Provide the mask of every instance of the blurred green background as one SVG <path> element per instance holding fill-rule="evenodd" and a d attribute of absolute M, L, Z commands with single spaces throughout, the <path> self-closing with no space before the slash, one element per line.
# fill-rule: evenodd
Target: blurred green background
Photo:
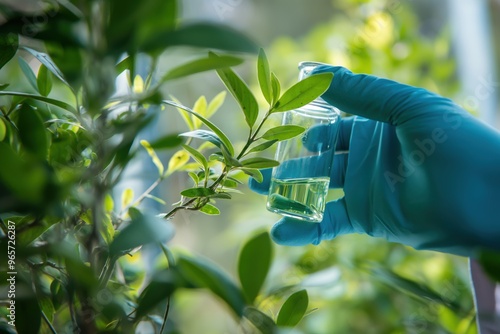
<path fill-rule="evenodd" d="M 462 42 L 454 35 L 449 1 L 340 0 L 318 0 L 310 1 L 288 0 L 192 0 L 184 3 L 183 14 L 186 19 L 209 20 L 230 25 L 249 34 L 266 50 L 272 68 L 282 81 L 283 86 L 288 87 L 297 80 L 297 62 L 305 60 L 313 60 L 347 67 L 353 71 L 374 74 L 428 89 L 455 100 L 476 115 L 480 115 L 480 104 L 466 103 L 468 95 L 462 69 L 469 65 L 461 60 L 458 43 L 465 43 L 475 36 L 462 36 Z M 475 318 L 469 278 L 467 259 L 435 252 L 417 251 L 404 246 L 361 235 L 340 236 L 319 246 L 297 247 L 275 246 L 275 260 L 265 289 L 269 292 L 278 287 L 299 284 L 308 289 L 312 311 L 292 333 L 476 333 Z M 279 216 L 265 211 L 265 198 L 243 188 L 244 193 L 221 205 L 221 216 L 210 217 L 198 213 L 182 212 L 174 218 L 177 231 L 171 247 L 203 255 L 224 267 L 227 272 L 236 277 L 236 263 L 239 249 L 250 234 L 263 229 L 269 230 Z M 182 333 L 241 333 L 242 329 L 227 312 L 225 306 L 208 293 L 181 291 L 173 302 L 171 317 Z M 164 91 L 191 106 L 201 94 L 210 99 L 225 88 L 213 72 L 170 83 Z M 235 140 L 245 140 L 239 130 L 245 125 L 235 103 L 229 96 L 224 106 L 212 119 Z M 491 43 L 499 39 L 500 3 L 491 1 L 486 4 L 491 42 L 487 46 L 489 59 L 494 63 L 494 53 L 498 57 L 500 45 Z M 167 180 L 157 194 L 169 203 L 176 202 L 179 190 L 184 189 L 189 181 L 187 175 L 178 174 L 176 178 Z M 162 117 L 148 135 L 153 137 L 185 128 L 181 118 L 173 112 Z M 249 57 L 247 62 L 235 69 L 257 92 L 255 59 Z M 179 50 L 161 59 L 159 76 L 182 58 L 197 56 L 192 50 Z M 262 299 L 260 306 L 271 314 L 276 311 L 277 300 Z M 130 176 L 143 179 L 151 167 L 148 160 L 145 167 Z M 341 196 L 341 191 L 330 191 L 331 199 Z M 442 299 L 424 294 L 429 290 L 436 292 Z M 144 266 L 135 258 L 131 266 Z M 161 157 L 166 163 L 171 155 L 167 153 Z M 466 24 L 485 24 L 472 20 Z M 156 208 L 168 212 L 168 208 Z"/>

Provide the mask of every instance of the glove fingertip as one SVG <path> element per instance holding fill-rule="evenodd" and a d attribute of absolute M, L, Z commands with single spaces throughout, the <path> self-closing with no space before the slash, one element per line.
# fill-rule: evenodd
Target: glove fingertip
<path fill-rule="evenodd" d="M 274 225 L 271 230 L 271 239 L 278 244 L 288 246 L 301 246 L 309 244 L 318 244 L 321 240 L 319 230 L 319 224 L 314 224 L 287 218 L 283 218 Z"/>

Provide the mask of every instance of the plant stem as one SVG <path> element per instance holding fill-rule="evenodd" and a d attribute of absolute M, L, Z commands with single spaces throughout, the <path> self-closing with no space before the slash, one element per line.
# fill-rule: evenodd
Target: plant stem
<path fill-rule="evenodd" d="M 237 157 L 238 160 L 245 155 L 246 151 L 253 142 L 255 141 L 258 134 L 265 122 L 271 114 L 269 110 L 265 115 L 259 124 L 257 128 L 254 133 L 250 135 L 245 145 Z"/>
<path fill-rule="evenodd" d="M 119 214 L 120 218 L 124 218 L 122 217 L 128 209 L 137 205 L 141 203 L 163 180 L 163 177 L 160 177 L 154 181 L 150 186 L 150 187 L 143 192 L 136 200 L 125 208 L 123 208 Z"/>
<path fill-rule="evenodd" d="M 167 301 L 165 313 L 163 318 L 163 322 L 161 327 L 160 330 L 160 334 L 162 334 L 164 330 L 168 317 L 170 306 L 170 297 L 171 296 L 167 297 Z"/>
<path fill-rule="evenodd" d="M 43 311 L 41 311 L 42 318 L 43 318 L 50 330 L 53 334 L 57 334 L 56 330 L 55 329 Z"/>

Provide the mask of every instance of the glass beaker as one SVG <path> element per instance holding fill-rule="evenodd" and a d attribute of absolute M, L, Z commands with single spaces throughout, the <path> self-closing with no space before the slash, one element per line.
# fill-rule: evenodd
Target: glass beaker
<path fill-rule="evenodd" d="M 275 159 L 280 162 L 279 166 L 273 169 L 267 204 L 267 209 L 282 215 L 309 222 L 322 222 L 329 185 L 340 121 L 340 111 L 320 98 L 300 108 L 283 113 L 282 125 L 298 125 L 304 127 L 305 131 L 301 135 L 278 143 Z M 303 79 L 308 76 L 313 68 L 323 64 L 314 62 L 300 62 L 299 67 L 299 80 Z"/>

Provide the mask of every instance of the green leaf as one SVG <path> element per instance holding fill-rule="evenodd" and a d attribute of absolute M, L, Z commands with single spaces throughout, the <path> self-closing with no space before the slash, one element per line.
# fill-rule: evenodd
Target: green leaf
<path fill-rule="evenodd" d="M 45 232 L 52 226 L 60 222 L 58 219 L 46 217 L 43 221 L 40 222 L 36 225 L 29 228 L 23 229 L 17 236 L 16 242 L 21 245 L 28 245 L 39 237 Z"/>
<path fill-rule="evenodd" d="M 216 207 L 213 205 L 209 203 L 208 203 L 204 205 L 199 211 L 208 215 L 218 215 L 220 214 L 220 210 Z"/>
<path fill-rule="evenodd" d="M 44 67 L 45 67 L 60 80 L 64 83 L 69 86 L 68 82 L 67 82 L 62 73 L 52 60 L 48 54 L 36 51 L 36 50 L 27 47 L 23 47 L 23 49 L 31 53 L 35 58 L 41 62 L 43 68 Z M 39 90 L 41 94 L 45 96 L 49 94 L 44 94 Z"/>
<path fill-rule="evenodd" d="M 481 252 L 479 257 L 479 261 L 483 268 L 486 273 L 495 281 L 500 282 L 500 253 L 486 250 Z"/>
<path fill-rule="evenodd" d="M 211 131 L 203 130 L 194 130 L 196 131 L 192 131 L 179 134 L 179 136 L 186 137 L 188 137 L 200 139 L 207 141 L 213 144 L 222 149 L 223 148 L 227 151 L 229 151 L 228 147 L 225 144 L 219 136 L 215 133 Z"/>
<path fill-rule="evenodd" d="M 173 294 L 176 289 L 182 285 L 181 281 L 175 271 L 171 270 L 162 270 L 162 271 L 154 274 L 148 286 L 144 289 L 139 297 L 135 316 L 135 320 L 138 321 L 144 316 L 148 314 L 160 303 L 164 301 Z"/>
<path fill-rule="evenodd" d="M 48 43 L 45 45 L 50 56 L 50 60 L 54 65 L 54 70 L 51 72 L 64 83 L 71 87 L 78 89 L 79 85 L 81 85 L 83 77 L 83 69 L 85 69 L 83 52 L 81 48 L 68 46 L 67 44 L 62 44 Z M 59 74 L 55 69 L 57 69 L 63 74 Z M 50 71 L 52 67 L 48 67 Z"/>
<path fill-rule="evenodd" d="M 174 231 L 173 226 L 168 222 L 158 217 L 148 214 L 144 214 L 134 208 L 130 208 L 128 212 L 131 218 L 131 223 L 128 225 L 116 235 L 109 248 L 110 256 L 118 256 L 136 247 L 155 242 L 164 242 L 173 237 Z"/>
<path fill-rule="evenodd" d="M 274 73 L 271 73 L 271 83 L 272 91 L 273 95 L 272 104 L 273 105 L 279 100 L 281 92 L 281 87 L 280 83 L 278 79 Z"/>
<path fill-rule="evenodd" d="M 38 91 L 37 81 L 36 77 L 28 63 L 22 58 L 18 58 L 19 64 L 21 69 L 25 76 L 28 80 L 29 84 L 37 91 Z"/>
<path fill-rule="evenodd" d="M 21 159 L 17 153 L 13 151 L 11 147 L 4 142 L 0 142 L 0 157 L 2 157 L 2 162 L 0 165 L 0 183 L 8 188 L 18 199 L 31 204 L 39 204 L 43 198 L 43 193 L 46 183 L 47 176 L 43 166 L 34 163 L 30 163 Z"/>
<path fill-rule="evenodd" d="M 48 72 L 47 67 L 42 64 L 39 69 L 37 78 L 37 82 L 38 90 L 42 96 L 47 96 L 49 95 L 51 90 L 52 90 L 52 79 L 51 74 L 52 73 Z"/>
<path fill-rule="evenodd" d="M 5 138 L 7 131 L 7 129 L 4 121 L 1 117 L 0 120 L 0 141 L 3 141 L 4 137 Z"/>
<path fill-rule="evenodd" d="M 273 334 L 277 332 L 277 327 L 274 321 L 268 316 L 254 307 L 247 307 L 244 311 L 244 316 L 263 334 Z"/>
<path fill-rule="evenodd" d="M 37 299 L 33 297 L 34 298 L 16 298 L 15 309 L 15 324 L 16 330 L 18 334 L 24 334 L 39 333 L 41 325 L 41 311 Z"/>
<path fill-rule="evenodd" d="M 182 145 L 183 148 L 190 153 L 190 154 L 198 163 L 202 165 L 205 170 L 207 170 L 208 167 L 208 163 L 206 159 L 202 153 L 191 147 L 187 145 Z"/>
<path fill-rule="evenodd" d="M 271 75 L 268 60 L 266 55 L 262 47 L 259 51 L 257 67 L 258 67 L 258 79 L 262 93 L 268 103 L 272 105 L 273 101 L 272 90 Z"/>
<path fill-rule="evenodd" d="M 258 169 L 262 168 L 266 168 L 275 167 L 279 165 L 278 161 L 266 158 L 258 157 L 254 157 L 256 158 L 249 158 L 241 161 L 241 163 L 244 167 L 251 168 L 258 168 Z"/>
<path fill-rule="evenodd" d="M 19 117 L 17 125 L 19 129 L 19 135 L 22 143 L 25 149 L 36 155 L 41 160 L 45 160 L 48 153 L 48 142 L 46 130 L 44 125 L 42 119 L 34 108 L 24 103 L 19 110 Z"/>
<path fill-rule="evenodd" d="M 300 290 L 289 297 L 282 306 L 279 312 L 276 322 L 278 326 L 293 327 L 298 324 L 305 314 L 308 306 L 308 295 L 306 290 Z"/>
<path fill-rule="evenodd" d="M 234 311 L 237 316 L 241 317 L 243 314 L 245 306 L 245 300 L 241 291 L 226 273 L 208 260 L 198 255 L 196 258 L 181 256 L 177 262 L 177 267 L 184 278 L 193 285 L 198 288 L 206 288 L 219 297 Z"/>
<path fill-rule="evenodd" d="M 306 130 L 303 127 L 294 125 L 281 125 L 266 131 L 262 137 L 263 138 L 267 140 L 275 140 L 280 141 L 290 139 L 304 132 Z"/>
<path fill-rule="evenodd" d="M 183 45 L 204 48 L 225 50 L 230 51 L 255 53 L 258 51 L 255 43 L 244 34 L 227 26 L 209 23 L 195 23 L 180 27 L 174 31 L 161 32 L 151 37 L 143 47 L 143 51 L 163 50 L 168 47 Z"/>
<path fill-rule="evenodd" d="M 117 75 L 121 74 L 122 73 L 126 70 L 130 70 L 130 69 L 133 65 L 133 57 L 129 56 L 127 56 L 117 63 L 115 67 Z"/>
<path fill-rule="evenodd" d="M 252 153 L 260 152 L 265 150 L 270 147 L 278 141 L 279 140 L 270 140 L 256 146 L 255 146 L 249 150 L 247 154 Z"/>
<path fill-rule="evenodd" d="M 227 136 L 214 124 L 207 119 L 195 112 L 191 109 L 181 105 L 173 101 L 164 100 L 163 102 L 168 105 L 171 105 L 178 108 L 182 109 L 198 118 L 208 127 L 213 131 L 222 142 L 230 155 L 234 155 L 234 148 Z"/>
<path fill-rule="evenodd" d="M 267 232 L 262 232 L 251 239 L 244 245 L 240 253 L 238 261 L 238 272 L 243 292 L 246 298 L 248 304 L 252 304 L 259 293 L 265 280 L 271 265 L 273 250 L 271 240 Z"/>
<path fill-rule="evenodd" d="M 215 199 L 231 199 L 232 197 L 229 193 L 225 192 L 220 192 L 209 196 L 210 198 Z"/>
<path fill-rule="evenodd" d="M 160 81 L 160 83 L 170 80 L 179 78 L 198 73 L 211 70 L 234 66 L 241 64 L 243 61 L 243 59 L 232 56 L 220 56 L 216 58 L 212 57 L 203 58 L 195 60 L 179 66 L 171 70 L 164 75 Z"/>
<path fill-rule="evenodd" d="M 241 168 L 242 171 L 246 174 L 252 177 L 259 183 L 261 183 L 263 180 L 263 176 L 261 172 L 257 169 L 253 168 Z"/>
<path fill-rule="evenodd" d="M 170 134 L 165 136 L 164 136 L 150 143 L 151 148 L 157 150 L 174 148 L 182 144 L 183 140 L 178 134 Z"/>
<path fill-rule="evenodd" d="M 29 98 L 50 104 L 59 107 L 72 113 L 72 114 L 76 114 L 76 109 L 70 105 L 62 101 L 42 96 L 27 93 L 23 93 L 7 91 L 0 91 L 0 96 L 15 96 Z M 35 87 L 36 85 L 36 77 L 35 79 Z"/>
<path fill-rule="evenodd" d="M 192 188 L 181 191 L 181 195 L 187 197 L 191 198 L 202 197 L 207 197 L 211 196 L 215 194 L 215 191 L 209 188 L 204 188 L 198 187 L 200 188 Z"/>
<path fill-rule="evenodd" d="M 220 78 L 233 96 L 237 101 L 245 116 L 245 120 L 251 129 L 255 123 L 258 116 L 259 109 L 258 104 L 254 96 L 251 91 L 246 84 L 235 72 L 228 68 L 223 68 L 221 69 L 217 69 L 217 72 Z M 210 56 L 215 59 L 221 57 L 210 52 Z"/>
<path fill-rule="evenodd" d="M 310 76 L 298 82 L 286 91 L 275 104 L 271 111 L 274 112 L 281 112 L 299 108 L 311 102 L 320 96 L 329 88 L 333 75 L 332 73 L 322 73 Z"/>
<path fill-rule="evenodd" d="M 17 34 L 10 33 L 8 34 L 0 34 L 0 69 L 4 67 L 15 55 L 17 51 L 19 43 L 18 36 Z"/>
<path fill-rule="evenodd" d="M 163 164 L 152 147 L 151 146 L 148 141 L 144 140 L 141 140 L 140 143 L 146 150 L 156 167 L 157 167 L 159 174 L 160 178 L 162 176 L 164 172 L 164 168 Z"/>

